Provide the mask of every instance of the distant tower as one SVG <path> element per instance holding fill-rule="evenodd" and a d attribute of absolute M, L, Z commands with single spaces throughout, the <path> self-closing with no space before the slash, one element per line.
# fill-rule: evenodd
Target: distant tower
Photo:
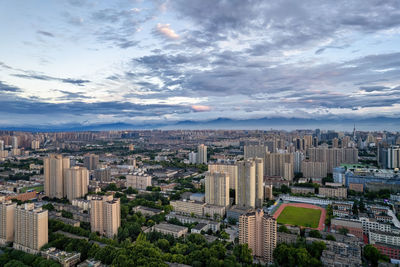
<path fill-rule="evenodd" d="M 356 130 L 355 125 L 354 123 L 353 134 L 353 140 L 356 140 Z"/>

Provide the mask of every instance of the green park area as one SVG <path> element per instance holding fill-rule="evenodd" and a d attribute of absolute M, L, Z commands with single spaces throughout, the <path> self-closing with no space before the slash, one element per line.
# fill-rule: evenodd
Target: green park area
<path fill-rule="evenodd" d="M 40 192 L 44 191 L 44 186 L 42 185 L 38 186 L 30 187 L 26 187 L 20 190 L 21 193 L 24 193 L 29 190 L 36 190 L 36 192 Z"/>
<path fill-rule="evenodd" d="M 300 226 L 308 227 L 313 228 L 317 228 L 318 226 L 321 214 L 321 210 L 316 209 L 304 208 L 300 207 L 286 206 L 276 221 L 280 224 L 284 224 Z"/>

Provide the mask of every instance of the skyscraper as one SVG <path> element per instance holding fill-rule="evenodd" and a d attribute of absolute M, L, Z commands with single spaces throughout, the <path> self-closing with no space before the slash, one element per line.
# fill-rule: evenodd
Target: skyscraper
<path fill-rule="evenodd" d="M 4 149 L 4 141 L 2 140 L 0 140 L 0 151 L 3 151 Z"/>
<path fill-rule="evenodd" d="M 74 199 L 83 197 L 87 194 L 88 190 L 89 178 L 89 173 L 87 169 L 83 167 L 74 166 L 74 167 L 66 169 L 65 170 L 65 194 L 67 198 L 71 201 Z"/>
<path fill-rule="evenodd" d="M 263 193 L 264 193 L 263 183 L 264 169 L 263 159 L 257 158 L 252 159 L 248 159 L 237 163 L 238 169 L 238 176 L 236 184 L 236 188 L 235 192 L 236 196 L 236 204 L 240 207 L 251 208 L 262 207 L 264 197 Z"/>
<path fill-rule="evenodd" d="M 13 247 L 18 250 L 24 251 L 28 253 L 38 253 L 42 246 L 48 243 L 48 211 L 40 208 L 35 208 L 33 203 L 28 203 L 16 207 L 14 220 L 15 226 L 15 235 Z"/>
<path fill-rule="evenodd" d="M 258 209 L 258 210 L 244 214 L 239 217 L 239 244 L 247 244 L 252 251 L 253 255 L 260 258 L 265 262 L 273 262 L 273 251 L 277 244 L 277 224 L 276 220 L 272 217 L 264 213 L 262 209 Z"/>
<path fill-rule="evenodd" d="M 110 238 L 112 238 L 118 233 L 118 229 L 120 226 L 120 199 L 113 199 L 113 195 L 99 196 L 91 196 L 91 207 L 90 214 L 91 232 L 97 232 Z"/>
<path fill-rule="evenodd" d="M 205 202 L 208 204 L 221 206 L 225 206 L 225 207 L 229 206 L 229 177 L 227 173 L 223 172 L 207 172 L 205 178 Z"/>
<path fill-rule="evenodd" d="M 40 145 L 40 142 L 37 140 L 32 140 L 31 144 L 31 148 L 32 150 L 36 150 L 39 149 Z"/>
<path fill-rule="evenodd" d="M 9 242 L 12 242 L 14 239 L 14 217 L 15 211 L 17 204 L 10 201 L 4 201 L 0 203 L 0 245 L 4 245 Z"/>
<path fill-rule="evenodd" d="M 86 154 L 84 157 L 84 166 L 89 170 L 94 170 L 98 168 L 99 160 L 99 156 L 94 154 Z"/>
<path fill-rule="evenodd" d="M 200 164 L 207 164 L 207 146 L 206 146 L 203 144 L 202 144 L 198 146 L 197 161 Z"/>
<path fill-rule="evenodd" d="M 48 157 L 44 158 L 44 187 L 46 196 L 53 198 L 62 198 L 65 196 L 65 192 L 64 185 L 65 187 L 64 174 L 64 170 L 70 167 L 70 159 L 61 155 L 52 154 Z"/>
<path fill-rule="evenodd" d="M 387 149 L 387 167 L 391 169 L 398 168 L 400 167 L 400 147 L 398 146 L 392 146 Z"/>

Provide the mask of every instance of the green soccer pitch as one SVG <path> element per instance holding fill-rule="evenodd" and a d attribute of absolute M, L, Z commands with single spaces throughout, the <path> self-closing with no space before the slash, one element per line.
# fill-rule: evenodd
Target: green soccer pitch
<path fill-rule="evenodd" d="M 284 224 L 300 226 L 308 227 L 312 228 L 316 228 L 318 227 L 321 214 L 321 210 L 315 209 L 298 207 L 290 206 L 286 206 L 279 216 L 277 220 L 278 224 Z"/>

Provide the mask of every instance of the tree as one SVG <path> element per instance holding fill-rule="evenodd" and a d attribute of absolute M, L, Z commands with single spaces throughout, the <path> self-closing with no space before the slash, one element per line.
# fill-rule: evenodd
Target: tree
<path fill-rule="evenodd" d="M 353 214 L 358 215 L 358 202 L 359 201 L 355 200 L 352 208 Z"/>
<path fill-rule="evenodd" d="M 333 235 L 329 234 L 328 234 L 325 239 L 328 240 L 332 241 L 336 241 L 336 239 Z"/>
<path fill-rule="evenodd" d="M 234 254 L 238 262 L 245 264 L 251 264 L 252 262 L 253 257 L 252 256 L 252 252 L 250 248 L 249 248 L 247 244 L 238 244 L 240 245 L 236 245 L 233 250 L 233 254 Z"/>
<path fill-rule="evenodd" d="M 375 267 L 376 266 L 378 266 L 378 261 L 384 261 L 388 262 L 389 260 L 390 259 L 386 256 L 381 254 L 378 249 L 374 247 L 375 246 L 369 244 L 364 247 L 364 256 L 371 265 Z"/>
<path fill-rule="evenodd" d="M 312 230 L 309 232 L 309 236 L 315 238 L 322 238 L 322 237 L 321 233 L 317 230 Z"/>
<path fill-rule="evenodd" d="M 349 231 L 347 228 L 343 227 L 339 229 L 339 233 L 345 235 L 346 235 L 350 232 Z"/>
<path fill-rule="evenodd" d="M 281 225 L 280 227 L 279 225 L 278 232 L 289 233 L 290 233 L 290 232 L 286 226 L 285 225 Z"/>
<path fill-rule="evenodd" d="M 46 204 L 41 207 L 44 209 L 46 209 L 50 211 L 54 211 L 55 210 L 54 206 L 50 203 Z"/>

